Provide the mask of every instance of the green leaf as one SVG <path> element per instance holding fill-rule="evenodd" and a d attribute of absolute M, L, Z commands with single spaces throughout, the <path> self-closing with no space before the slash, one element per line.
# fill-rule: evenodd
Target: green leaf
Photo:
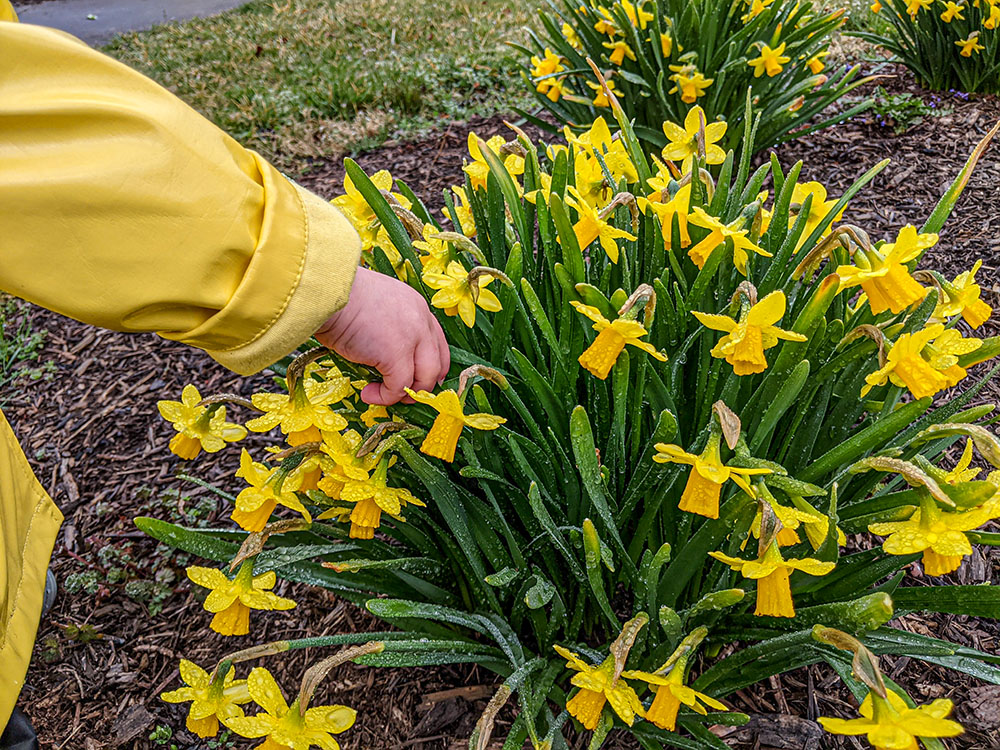
<path fill-rule="evenodd" d="M 139 517 L 134 520 L 135 525 L 146 534 L 173 547 L 209 560 L 220 562 L 229 562 L 235 557 L 240 548 L 239 544 L 226 542 L 204 532 L 185 528 L 171 523 L 147 517 Z"/>
<path fill-rule="evenodd" d="M 893 595 L 893 600 L 897 608 L 902 612 L 928 611 L 1000 619 L 1000 586 L 986 584 L 966 586 L 949 585 L 918 587 L 903 587 L 896 590 Z"/>

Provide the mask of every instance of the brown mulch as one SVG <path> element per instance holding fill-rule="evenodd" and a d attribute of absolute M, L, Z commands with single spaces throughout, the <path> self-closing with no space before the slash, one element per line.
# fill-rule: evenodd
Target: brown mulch
<path fill-rule="evenodd" d="M 21 704 L 39 727 L 43 748 L 157 747 L 146 738 L 156 726 L 170 726 L 178 747 L 205 748 L 183 730 L 182 710 L 157 701 L 157 693 L 177 686 L 176 661 L 182 655 L 205 666 L 235 646 L 207 630 L 208 618 L 184 578 L 181 560 L 138 532 L 130 520 L 136 515 L 149 515 L 191 525 L 213 525 L 226 511 L 208 491 L 175 478 L 181 463 L 165 452 L 171 429 L 156 416 L 155 401 L 178 396 L 184 383 L 195 382 L 204 393 L 223 390 L 247 394 L 267 384 L 267 377 L 238 378 L 196 351 L 157 338 L 99 331 L 35 307 L 27 312 L 36 327 L 50 331 L 41 359 L 54 363 L 53 376 L 32 383 L 5 409 L 38 476 L 67 515 L 52 562 L 64 590 L 42 627 Z M 889 155 L 895 162 L 850 205 L 848 216 L 878 238 L 908 222 L 920 224 L 985 130 L 1000 117 L 1000 101 L 948 99 L 952 114 L 928 120 L 899 137 L 865 117 L 778 149 L 783 165 L 805 158 L 802 179 L 819 179 L 836 195 L 867 167 Z M 358 708 L 358 725 L 340 738 L 344 748 L 409 748 L 435 750 L 462 747 L 493 686 L 494 677 L 474 668 L 382 670 L 346 667 L 328 682 L 326 698 Z M 997 284 L 1000 261 L 1000 217 L 996 209 L 1000 176 L 1000 144 L 992 145 L 928 260 L 950 277 L 983 257 L 980 280 L 985 288 Z M 459 182 L 469 128 L 486 137 L 506 130 L 500 116 L 451 126 L 441 134 L 416 143 L 389 145 L 357 158 L 368 172 L 388 167 L 437 212 L 442 205 L 441 191 Z M 733 747 L 766 747 L 791 736 L 808 748 L 803 728 L 775 727 L 768 714 L 849 715 L 851 706 L 829 669 L 817 667 L 783 676 L 779 682 L 736 695 L 736 706 L 764 716 L 753 732 L 744 732 Z M 300 601 L 297 610 L 255 618 L 249 641 L 378 629 L 375 618 L 323 591 L 287 585 L 281 590 Z M 951 695 L 965 706 L 994 705 L 972 680 L 899 659 L 891 665 L 892 674 L 922 699 Z M 905 626 L 994 652 L 999 651 L 996 623 L 944 616 L 906 620 Z M 340 164 L 317 164 L 299 181 L 328 198 L 339 193 L 344 170 Z M 948 747 L 978 750 L 1000 746 L 997 731 L 969 707 L 971 732 Z M 268 665 L 290 691 L 314 655 L 303 652 L 268 659 Z M 967 583 L 1000 578 L 992 548 L 959 571 Z M 195 461 L 194 474 L 223 481 L 235 468 L 235 450 L 217 459 Z M 65 591 L 67 581 L 79 582 L 81 573 L 91 575 L 91 590 Z M 887 85 L 923 95 L 904 74 Z M 126 571 L 126 580 L 118 581 L 116 568 Z M 461 686 L 464 694 L 441 693 Z M 611 747 L 632 747 L 622 740 Z M 150 591 L 163 600 L 150 602 Z"/>

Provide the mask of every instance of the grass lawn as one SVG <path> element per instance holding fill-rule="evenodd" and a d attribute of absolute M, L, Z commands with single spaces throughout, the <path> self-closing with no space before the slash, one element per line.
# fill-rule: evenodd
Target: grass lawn
<path fill-rule="evenodd" d="M 460 118 L 494 112 L 527 100 L 505 41 L 521 39 L 541 0 L 352 0 L 288 0 L 285 4 L 255 0 L 242 8 L 210 18 L 157 27 L 150 31 L 123 35 L 107 46 L 105 51 L 163 84 L 245 144 L 292 171 L 301 169 L 309 157 L 332 157 L 426 128 L 443 118 Z"/>

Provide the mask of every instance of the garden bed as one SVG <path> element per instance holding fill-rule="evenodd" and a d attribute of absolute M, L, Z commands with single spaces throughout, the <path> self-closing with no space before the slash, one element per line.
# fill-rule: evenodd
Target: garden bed
<path fill-rule="evenodd" d="M 206 631 L 207 618 L 185 582 L 178 562 L 132 526 L 133 515 L 150 515 L 187 524 L 211 523 L 227 510 L 202 488 L 173 478 L 181 464 L 165 450 L 171 429 L 156 417 L 155 401 L 178 395 L 183 384 L 194 381 L 204 391 L 233 391 L 247 395 L 268 378 L 238 379 L 197 352 L 167 341 L 95 330 L 39 309 L 30 309 L 32 323 L 51 332 L 41 356 L 55 365 L 51 379 L 33 382 L 6 410 L 42 483 L 48 487 L 68 518 L 57 543 L 53 566 L 65 589 L 41 631 L 22 704 L 38 725 L 44 748 L 156 747 L 147 737 L 159 727 L 173 727 L 178 747 L 198 747 L 183 730 L 182 711 L 157 701 L 156 694 L 176 684 L 176 659 L 182 655 L 204 665 L 233 648 L 232 643 Z M 850 205 L 846 216 L 876 237 L 907 222 L 921 223 L 980 137 L 1000 116 L 998 100 L 946 97 L 949 115 L 930 118 L 899 137 L 867 115 L 778 149 L 783 165 L 805 157 L 802 180 L 819 179 L 835 194 L 877 161 L 890 156 L 894 163 Z M 347 666 L 326 688 L 331 698 L 359 709 L 358 726 L 341 737 L 344 748 L 455 748 L 465 746 L 472 723 L 491 692 L 492 675 L 470 668 L 377 671 Z M 932 266 L 951 277 L 982 257 L 981 282 L 992 305 L 999 304 L 1000 220 L 995 211 L 1000 169 L 1000 147 L 994 145 L 985 156 L 930 257 Z M 501 116 L 451 126 L 439 135 L 416 143 L 385 146 L 357 158 L 368 172 L 385 167 L 410 185 L 432 210 L 440 210 L 442 190 L 461 181 L 460 166 L 470 128 L 483 137 L 505 131 Z M 253 641 L 378 628 L 371 616 L 315 588 L 297 591 L 298 609 L 258 619 Z M 809 716 L 846 710 L 842 694 L 824 683 L 830 671 L 814 667 L 735 696 L 744 711 Z M 1000 736 L 982 715 L 969 715 L 971 681 L 941 670 L 930 673 L 900 659 L 886 671 L 895 678 L 904 672 L 916 698 L 952 697 L 971 732 L 950 746 L 977 750 L 1000 746 Z M 1000 633 L 995 622 L 944 616 L 906 621 L 905 626 L 996 653 L 1000 650 Z M 328 198 L 340 193 L 344 169 L 337 163 L 316 162 L 300 181 Z M 965 584 L 1000 578 L 1000 557 L 984 547 L 955 576 Z M 299 675 L 312 658 L 308 652 L 271 659 L 274 672 Z M 189 470 L 206 479 L 222 479 L 227 460 L 195 463 Z M 892 91 L 911 91 L 925 97 L 906 74 L 881 82 Z M 766 747 L 771 740 L 743 731 L 733 747 Z M 982 396 L 997 401 L 1000 389 L 994 382 Z M 995 319 L 986 325 L 985 335 L 999 333 Z M 798 738 L 790 724 L 777 733 Z M 805 734 L 797 747 L 811 747 Z"/>

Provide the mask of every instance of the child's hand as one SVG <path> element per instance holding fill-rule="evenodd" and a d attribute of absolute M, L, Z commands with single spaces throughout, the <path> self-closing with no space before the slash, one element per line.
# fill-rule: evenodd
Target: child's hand
<path fill-rule="evenodd" d="M 364 268 L 358 268 L 348 303 L 328 320 L 315 336 L 323 344 L 349 360 L 376 368 L 383 375 L 383 382 L 368 384 L 360 394 L 366 403 L 388 405 L 401 401 L 412 402 L 405 394 L 404 388 L 431 390 L 445 379 L 450 366 L 450 353 L 443 331 L 422 296 L 408 285 L 386 275 Z"/>

